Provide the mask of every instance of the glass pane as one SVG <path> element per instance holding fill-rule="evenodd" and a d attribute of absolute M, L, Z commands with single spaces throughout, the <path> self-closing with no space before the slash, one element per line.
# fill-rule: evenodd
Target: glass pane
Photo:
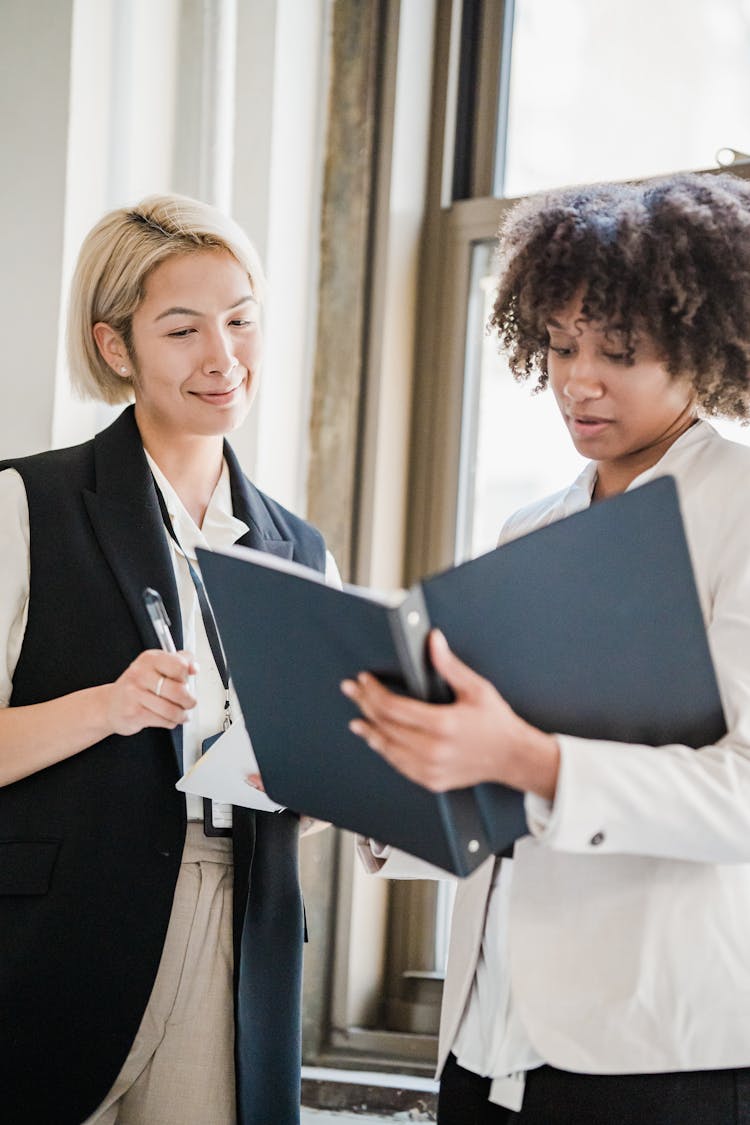
<path fill-rule="evenodd" d="M 725 146 L 750 153 L 750 0 L 563 0 L 515 0 L 515 20 L 512 44 L 505 185 L 499 184 L 497 194 L 516 196 L 553 186 L 607 179 L 638 178 L 682 169 L 714 167 L 717 151 Z"/>
<path fill-rule="evenodd" d="M 503 523 L 518 507 L 568 485 L 586 462 L 579 456 L 560 420 L 554 398 L 548 391 L 533 394 L 534 380 L 519 384 L 511 375 L 494 338 L 485 331 L 493 300 L 494 278 L 492 272 L 494 242 L 477 243 L 473 251 L 473 274 L 467 326 L 467 354 L 456 554 L 458 561 L 494 547 Z"/>
<path fill-rule="evenodd" d="M 517 383 L 509 372 L 503 357 L 499 354 L 496 339 L 485 331 L 493 300 L 494 278 L 492 274 L 494 242 L 476 244 L 473 251 L 473 275 L 467 323 L 467 344 L 456 560 L 472 557 L 495 546 L 500 529 L 507 518 L 520 507 L 570 484 L 585 463 L 574 447 L 560 417 L 550 390 L 534 395 L 530 383 Z M 750 446 L 750 426 L 718 419 L 712 422 L 724 436 Z"/>

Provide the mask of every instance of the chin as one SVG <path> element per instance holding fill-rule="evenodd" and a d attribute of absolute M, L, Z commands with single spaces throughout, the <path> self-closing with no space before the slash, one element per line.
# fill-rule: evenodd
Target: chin
<path fill-rule="evenodd" d="M 234 411 L 205 423 L 199 430 L 205 436 L 222 436 L 231 433 L 239 428 L 247 418 L 248 410 L 243 411 Z"/>

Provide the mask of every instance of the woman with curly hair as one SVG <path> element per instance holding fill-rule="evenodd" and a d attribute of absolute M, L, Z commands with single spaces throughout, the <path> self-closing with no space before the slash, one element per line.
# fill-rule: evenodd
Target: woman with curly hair
<path fill-rule="evenodd" d="M 352 726 L 370 745 L 411 778 L 437 792 L 494 780 L 524 791 L 530 835 L 517 842 L 513 857 L 490 860 L 458 887 L 441 1025 L 439 1121 L 444 1125 L 514 1122 L 524 1125 L 624 1125 L 628 1123 L 718 1125 L 750 1121 L 750 449 L 720 437 L 706 417 L 748 418 L 750 393 L 750 185 L 730 176 L 684 175 L 640 185 L 603 185 L 549 194 L 517 205 L 500 232 L 500 279 L 491 320 L 516 376 L 550 386 L 575 446 L 590 461 L 572 486 L 515 514 L 501 532 L 504 542 L 666 473 L 675 478 L 729 733 L 718 743 L 695 750 L 682 745 L 642 746 L 542 732 L 516 715 L 493 686 L 456 658 L 438 633 L 430 638 L 433 663 L 454 689 L 455 703 L 439 707 L 393 695 L 368 674 L 342 685 L 364 713 Z M 384 875 L 399 859 L 393 854 L 381 862 Z M 581 607 L 585 613 L 586 577 L 581 574 Z"/>

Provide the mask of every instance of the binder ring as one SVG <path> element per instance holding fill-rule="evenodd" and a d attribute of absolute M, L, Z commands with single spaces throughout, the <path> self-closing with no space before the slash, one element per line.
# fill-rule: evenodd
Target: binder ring
<path fill-rule="evenodd" d="M 158 697 L 160 697 L 163 686 L 165 679 L 164 675 L 160 677 L 154 690 L 154 694 Z"/>

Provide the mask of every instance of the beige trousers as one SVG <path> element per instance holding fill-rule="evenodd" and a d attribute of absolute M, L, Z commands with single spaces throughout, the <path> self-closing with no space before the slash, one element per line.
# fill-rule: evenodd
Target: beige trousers
<path fill-rule="evenodd" d="M 231 838 L 204 836 L 201 824 L 189 824 L 166 940 L 152 994 L 129 1055 L 106 1098 L 83 1125 L 235 1125 L 232 917 L 233 868 Z"/>

